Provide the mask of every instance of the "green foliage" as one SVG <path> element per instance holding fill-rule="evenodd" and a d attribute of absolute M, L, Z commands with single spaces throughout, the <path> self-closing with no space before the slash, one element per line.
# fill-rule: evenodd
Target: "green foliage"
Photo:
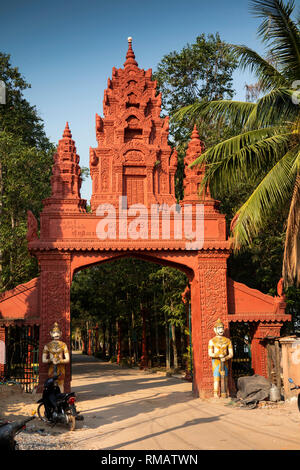
<path fill-rule="evenodd" d="M 0 79 L 5 83 L 6 89 L 6 104 L 0 106 L 0 130 L 8 132 L 20 137 L 24 144 L 35 147 L 39 149 L 48 151 L 51 145 L 45 134 L 42 120 L 38 115 L 36 107 L 31 105 L 23 96 L 23 91 L 31 87 L 25 80 L 20 73 L 17 67 L 13 67 L 10 62 L 10 54 L 5 54 L 0 52 Z"/>
<path fill-rule="evenodd" d="M 162 94 L 162 106 L 163 112 L 171 117 L 170 124 L 170 137 L 172 145 L 176 146 L 178 153 L 178 165 L 175 183 L 177 199 L 181 199 L 184 195 L 182 186 L 184 173 L 184 167 L 183 160 L 187 145 L 187 141 L 190 137 L 193 126 L 193 122 L 189 119 L 181 119 L 180 123 L 172 119 L 175 112 L 181 107 L 190 105 L 196 101 L 206 101 L 214 99 L 229 98 L 233 96 L 232 81 L 232 75 L 237 63 L 227 44 L 223 42 L 218 34 L 210 34 L 206 38 L 203 33 L 196 38 L 195 43 L 186 45 L 180 52 L 174 51 L 164 56 L 152 77 L 157 81 L 158 89 Z M 198 124 L 198 130 L 202 139 L 208 145 L 214 144 L 223 136 L 232 135 L 232 131 L 229 127 L 212 124 L 207 120 L 201 120 Z"/>
<path fill-rule="evenodd" d="M 6 84 L 6 104 L 0 105 L 0 215 L 1 219 L 0 234 L 0 291 L 14 287 L 21 282 L 25 282 L 36 276 L 38 272 L 36 260 L 31 258 L 27 250 L 26 236 L 27 228 L 27 209 L 31 210 L 37 218 L 42 207 L 41 203 L 42 199 L 48 196 L 50 191 L 50 176 L 54 146 L 50 143 L 45 134 L 42 122 L 38 115 L 35 107 L 30 105 L 24 97 L 22 91 L 31 86 L 23 78 L 16 67 L 11 67 L 9 55 L 0 53 L 0 79 Z"/>
<path fill-rule="evenodd" d="M 276 295 L 277 283 L 281 276 L 282 266 L 282 257 L 285 239 L 286 221 L 288 213 L 288 207 L 279 207 L 274 209 L 273 216 L 269 223 L 265 227 L 257 236 L 253 237 L 251 244 L 233 253 L 228 260 L 228 274 L 232 279 L 271 295 Z M 255 178 L 251 181 L 247 182 L 239 181 L 236 185 L 230 192 L 225 190 L 219 193 L 217 198 L 221 200 L 220 211 L 225 214 L 228 234 L 230 229 L 230 223 L 234 215 L 241 205 L 248 197 L 250 192 L 254 190 L 256 182 Z"/>
<path fill-rule="evenodd" d="M 286 207 L 290 207 L 287 224 L 287 232 L 283 268 L 284 285 L 290 285 L 296 279 L 300 284 L 299 234 L 300 182 L 299 170 L 300 164 L 300 146 L 299 105 L 293 102 L 293 82 L 299 79 L 300 69 L 300 46 L 299 15 L 294 22 L 291 17 L 293 10 L 293 2 L 284 3 L 280 0 L 252 0 L 252 7 L 255 15 L 263 19 L 258 31 L 261 38 L 269 49 L 267 60 L 245 46 L 230 46 L 242 68 L 248 67 L 257 74 L 261 90 L 266 94 L 255 103 L 245 103 L 228 100 L 213 99 L 209 102 L 199 101 L 180 110 L 175 116 L 178 124 L 205 120 L 217 125 L 222 123 L 240 131 L 236 135 L 208 148 L 192 165 L 200 165 L 205 163 L 207 171 L 202 183 L 203 187 L 209 186 L 214 195 L 225 191 L 234 192 L 237 184 L 241 181 L 254 185 L 247 198 L 237 209 L 232 226 L 233 245 L 237 250 L 246 246 L 250 247 L 254 240 L 274 222 L 274 212 L 279 208 L 282 212 Z"/>
<path fill-rule="evenodd" d="M 164 56 L 158 65 L 153 77 L 157 81 L 159 90 L 162 94 L 162 105 L 165 112 L 172 116 L 179 108 L 193 103 L 197 100 L 210 100 L 225 97 L 233 97 L 232 80 L 232 73 L 236 66 L 236 60 L 227 45 L 223 42 L 218 34 L 214 35 L 210 34 L 206 37 L 202 34 L 196 38 L 196 42 L 192 44 L 188 44 L 179 52 L 174 51 Z M 179 128 L 176 132 L 180 132 Z"/>
<path fill-rule="evenodd" d="M 71 292 L 71 307 L 73 319 L 79 317 L 85 321 L 92 319 L 104 321 L 108 319 L 121 320 L 127 320 L 131 318 L 132 312 L 140 313 L 142 306 L 147 307 L 150 312 L 158 305 L 167 313 L 167 317 L 173 324 L 182 325 L 182 316 L 184 312 L 181 299 L 181 292 L 185 289 L 187 282 L 186 276 L 178 270 L 146 262 L 133 258 L 128 258 L 88 268 L 74 275 Z"/>
<path fill-rule="evenodd" d="M 182 272 L 172 268 L 166 267 L 162 267 L 150 275 L 150 280 L 155 281 L 157 290 L 160 288 L 161 310 L 165 315 L 165 322 L 179 326 L 184 326 L 186 322 L 185 308 L 181 296 L 187 284 L 187 278 Z"/>
<path fill-rule="evenodd" d="M 1 215 L 0 244 L 2 255 L 2 288 L 12 288 L 17 284 L 31 279 L 37 272 L 36 262 L 28 254 L 26 238 L 27 226 L 27 209 L 38 215 L 41 209 L 41 200 L 48 196 L 50 171 L 52 160 L 50 154 L 25 144 L 22 139 L 3 131 L 0 134 L 0 165 L 2 182 L 1 187 Z"/>
<path fill-rule="evenodd" d="M 71 309 L 72 327 L 81 326 L 84 334 L 87 322 L 89 327 L 98 323 L 100 327 L 105 327 L 106 331 L 111 330 L 114 346 L 109 353 L 114 356 L 117 340 L 116 322 L 121 326 L 123 346 L 131 341 L 133 349 L 135 343 L 141 352 L 142 328 L 142 310 L 146 312 L 148 347 L 155 346 L 156 338 L 160 342 L 164 335 L 165 326 L 175 325 L 178 330 L 186 325 L 186 313 L 180 296 L 187 284 L 187 278 L 183 273 L 173 268 L 165 267 L 152 263 L 133 258 L 124 258 L 113 262 L 95 266 L 84 270 L 76 274 L 73 281 L 71 291 Z M 153 355 L 160 352 L 152 350 Z"/>

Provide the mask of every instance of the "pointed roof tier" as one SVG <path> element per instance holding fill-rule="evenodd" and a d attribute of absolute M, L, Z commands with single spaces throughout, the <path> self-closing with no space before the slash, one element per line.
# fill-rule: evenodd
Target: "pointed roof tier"
<path fill-rule="evenodd" d="M 128 65 L 133 65 L 138 66 L 138 64 L 136 60 L 135 59 L 135 55 L 132 48 L 132 39 L 130 36 L 128 39 L 128 50 L 126 56 L 126 60 L 124 64 L 125 69 Z"/>
<path fill-rule="evenodd" d="M 190 165 L 202 154 L 205 149 L 205 145 L 203 141 L 201 141 L 196 125 L 195 124 L 193 129 L 184 160 L 185 167 L 184 190 L 184 196 L 183 203 L 203 203 L 205 206 L 217 209 L 219 201 L 214 200 L 211 196 L 209 188 L 206 188 L 205 193 L 201 192 L 201 185 L 205 172 L 205 162 L 201 166 L 197 165 L 190 167 Z"/>
<path fill-rule="evenodd" d="M 191 139 L 188 145 L 188 147 L 185 158 L 185 165 L 187 166 L 191 164 L 197 157 L 201 155 L 205 147 L 204 143 L 201 141 L 199 135 L 196 125 L 195 124 L 191 135 Z M 187 167 L 187 171 L 193 171 L 194 173 L 194 169 L 190 168 Z"/>
<path fill-rule="evenodd" d="M 59 140 L 57 151 L 54 155 L 54 164 L 52 168 L 51 185 L 51 195 L 49 199 L 44 200 L 44 210 L 52 210 L 50 211 L 62 210 L 62 208 L 66 211 L 85 211 L 86 201 L 81 199 L 80 191 L 82 179 L 80 175 L 81 171 L 79 164 L 79 156 L 77 155 L 75 143 L 72 137 L 68 122 L 67 121 L 63 134 L 62 139 Z"/>
<path fill-rule="evenodd" d="M 200 202 L 199 191 L 200 185 L 202 181 L 204 174 L 205 169 L 204 165 L 200 167 L 199 166 L 195 166 L 191 168 L 190 166 L 195 160 L 195 159 L 201 155 L 205 147 L 199 136 L 196 125 L 195 124 L 193 129 L 184 160 L 185 169 L 184 188 L 184 202 Z"/>
<path fill-rule="evenodd" d="M 68 122 L 66 122 L 66 124 L 65 129 L 63 134 L 63 138 L 67 138 L 71 139 L 72 137 L 71 131 L 70 131 Z"/>

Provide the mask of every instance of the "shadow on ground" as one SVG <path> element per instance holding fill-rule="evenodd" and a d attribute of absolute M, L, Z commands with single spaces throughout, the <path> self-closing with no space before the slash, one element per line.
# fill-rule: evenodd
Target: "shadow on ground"
<path fill-rule="evenodd" d="M 191 384 L 184 382 L 177 378 L 160 376 L 153 373 L 149 374 L 149 378 L 144 376 L 147 372 L 129 368 L 127 369 L 121 368 L 117 365 L 105 362 L 90 356 L 86 356 L 75 354 L 72 358 L 72 374 L 73 378 L 72 389 L 77 395 L 77 406 L 84 417 L 87 428 L 97 428 L 102 425 L 125 420 L 141 415 L 142 422 L 147 413 L 163 409 L 167 411 L 168 407 L 181 403 L 188 403 L 195 399 L 192 395 Z M 177 385 L 182 385 L 184 391 L 171 389 Z M 86 382 L 81 385 L 81 381 Z M 84 401 L 84 406 L 80 404 Z M 140 372 L 141 376 L 137 377 Z"/>

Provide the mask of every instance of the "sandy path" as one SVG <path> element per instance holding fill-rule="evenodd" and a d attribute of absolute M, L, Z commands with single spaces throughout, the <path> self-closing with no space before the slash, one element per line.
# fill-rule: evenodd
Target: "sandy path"
<path fill-rule="evenodd" d="M 102 362 L 91 357 L 74 354 L 73 356 L 73 369 L 72 389 L 76 392 L 78 400 L 78 408 L 86 418 L 83 427 L 65 436 L 70 445 L 77 449 L 101 449 L 118 450 L 122 449 L 175 450 L 222 449 L 251 450 L 300 449 L 300 416 L 295 403 L 287 404 L 273 408 L 258 408 L 251 411 L 231 406 L 226 402 L 217 402 L 213 400 L 202 400 L 193 398 L 191 391 L 191 384 L 174 377 L 144 372 L 137 369 L 121 369 L 117 365 Z"/>

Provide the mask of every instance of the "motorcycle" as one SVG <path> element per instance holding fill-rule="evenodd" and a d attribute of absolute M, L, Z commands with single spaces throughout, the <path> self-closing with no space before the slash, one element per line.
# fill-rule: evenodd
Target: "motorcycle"
<path fill-rule="evenodd" d="M 292 378 L 289 378 L 288 380 L 290 383 L 294 385 L 294 386 L 289 389 L 291 390 L 299 390 L 300 388 L 300 386 L 295 384 Z M 300 393 L 298 393 L 297 403 L 299 411 L 300 411 Z"/>
<path fill-rule="evenodd" d="M 83 420 L 83 418 L 76 409 L 75 405 L 76 397 L 74 392 L 66 393 L 61 393 L 58 385 L 57 384 L 58 375 L 55 375 L 47 379 L 44 384 L 42 398 L 37 402 L 39 405 L 37 411 L 38 416 L 43 422 L 47 422 L 53 426 L 59 423 L 67 425 L 71 431 L 74 431 L 76 426 L 76 420 Z"/>
<path fill-rule="evenodd" d="M 6 421 L 4 422 L 0 422 L 0 451 L 14 451 L 19 449 L 18 445 L 14 438 L 17 434 L 26 429 L 26 423 L 34 419 L 36 415 L 20 420 L 13 422 Z"/>

